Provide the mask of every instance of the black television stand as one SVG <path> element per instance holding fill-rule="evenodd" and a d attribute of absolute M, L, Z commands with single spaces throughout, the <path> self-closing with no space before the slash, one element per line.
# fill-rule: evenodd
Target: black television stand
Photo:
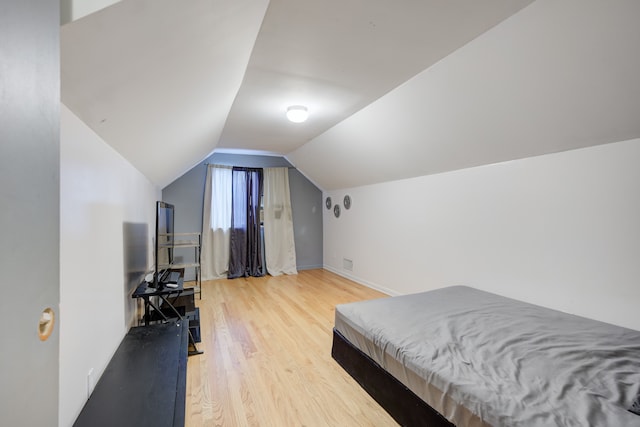
<path fill-rule="evenodd" d="M 196 343 L 200 341 L 200 325 L 199 308 L 195 307 L 194 300 L 194 291 L 190 289 L 184 289 L 184 268 L 178 269 L 171 269 L 170 273 L 180 273 L 176 283 L 169 286 L 165 283 L 159 283 L 153 288 L 151 283 L 143 281 L 133 293 L 131 298 L 142 298 L 144 301 L 144 322 L 145 326 L 158 322 L 165 323 L 173 319 L 187 320 L 189 325 L 188 331 L 189 339 L 189 356 L 194 355 L 203 354 L 203 351 L 198 350 Z M 158 297 L 161 303 L 157 304 L 153 301 L 152 297 Z"/>

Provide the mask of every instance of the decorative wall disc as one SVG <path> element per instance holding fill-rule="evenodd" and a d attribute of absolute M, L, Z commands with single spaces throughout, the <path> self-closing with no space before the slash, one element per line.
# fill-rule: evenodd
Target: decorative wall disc
<path fill-rule="evenodd" d="M 332 205 L 332 202 L 331 197 L 327 197 L 325 201 L 325 204 L 327 209 L 331 209 Z"/>
<path fill-rule="evenodd" d="M 345 209 L 350 209 L 351 205 L 351 199 L 349 195 L 345 195 L 344 198 L 343 202 Z"/>
<path fill-rule="evenodd" d="M 339 205 L 335 205 L 334 208 L 334 214 L 337 219 L 340 215 L 340 207 Z"/>

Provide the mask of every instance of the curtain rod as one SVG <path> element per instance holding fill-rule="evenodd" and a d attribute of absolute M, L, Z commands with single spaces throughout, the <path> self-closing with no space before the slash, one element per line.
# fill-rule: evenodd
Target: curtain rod
<path fill-rule="evenodd" d="M 209 165 L 216 166 L 235 167 L 247 167 L 262 168 L 266 168 L 264 167 L 245 166 L 235 166 L 222 164 L 210 163 L 204 163 L 204 165 L 209 166 Z M 286 168 L 291 169 L 297 169 L 293 166 L 289 166 Z M 275 166 L 278 167 L 285 167 L 283 166 Z"/>

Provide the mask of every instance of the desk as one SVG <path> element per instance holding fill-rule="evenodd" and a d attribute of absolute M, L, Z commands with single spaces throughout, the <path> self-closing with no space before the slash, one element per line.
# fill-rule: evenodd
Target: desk
<path fill-rule="evenodd" d="M 178 298 L 184 291 L 184 269 L 174 269 L 171 271 L 177 271 L 181 273 L 175 288 L 166 286 L 159 288 L 149 287 L 150 283 L 143 281 L 132 294 L 132 298 L 142 298 L 144 301 L 144 308 L 145 312 L 144 317 L 145 326 L 149 326 L 152 320 L 151 307 L 153 311 L 157 316 L 155 320 L 166 322 L 172 318 L 176 318 L 182 320 L 186 320 L 169 300 L 170 297 Z M 196 344 L 195 340 L 190 330 L 188 330 L 189 339 L 189 343 L 194 349 L 189 351 L 188 355 L 202 354 L 203 352 L 198 350 Z M 157 297 L 168 307 L 168 312 L 161 309 L 161 307 L 155 304 L 151 297 Z"/>
<path fill-rule="evenodd" d="M 150 325 L 151 320 L 150 306 L 166 321 L 168 318 L 159 307 L 155 305 L 151 299 L 151 297 L 158 297 L 175 313 L 175 317 L 182 318 L 182 317 L 172 304 L 166 299 L 170 296 L 175 296 L 177 297 L 184 292 L 184 269 L 174 271 L 179 271 L 181 274 L 175 288 L 165 287 L 159 289 L 150 286 L 150 283 L 143 281 L 136 289 L 132 295 L 132 298 L 142 298 L 144 301 L 144 306 L 145 312 L 144 317 L 145 325 Z"/>
<path fill-rule="evenodd" d="M 186 385 L 188 321 L 179 320 L 170 322 L 131 328 L 121 343 L 98 382 L 92 394 L 75 422 L 73 427 L 145 427 L 167 427 L 184 426 Z"/>

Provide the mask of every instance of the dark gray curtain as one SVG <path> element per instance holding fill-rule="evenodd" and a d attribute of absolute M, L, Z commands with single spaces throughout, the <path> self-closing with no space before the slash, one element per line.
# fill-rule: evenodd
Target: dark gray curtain
<path fill-rule="evenodd" d="M 263 169 L 234 167 L 232 171 L 232 208 L 230 238 L 230 251 L 228 279 L 250 276 L 258 277 L 264 275 L 262 243 L 260 228 L 260 199 L 263 188 Z"/>

